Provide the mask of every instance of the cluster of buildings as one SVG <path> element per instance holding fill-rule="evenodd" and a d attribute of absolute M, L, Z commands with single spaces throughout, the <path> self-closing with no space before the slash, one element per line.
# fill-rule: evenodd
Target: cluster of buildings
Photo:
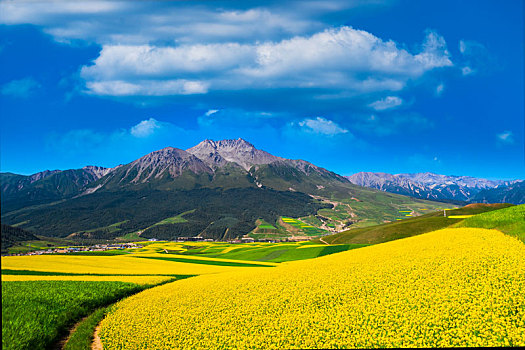
<path fill-rule="evenodd" d="M 260 242 L 273 243 L 277 242 L 280 240 L 270 239 L 256 239 L 249 237 L 243 237 L 239 239 L 232 239 L 225 242 L 233 244 L 248 243 Z M 187 242 L 212 242 L 217 241 L 222 242 L 224 241 L 200 237 L 178 237 L 174 242 L 180 243 Z M 155 239 L 150 239 L 150 241 L 153 240 L 157 240 Z"/>
<path fill-rule="evenodd" d="M 50 248 L 46 250 L 38 250 L 25 253 L 10 254 L 11 256 L 32 255 L 55 254 L 62 254 L 84 252 L 99 252 L 111 250 L 126 249 L 135 249 L 144 247 L 135 243 L 116 243 L 114 244 L 98 244 L 90 246 L 70 247 Z"/>

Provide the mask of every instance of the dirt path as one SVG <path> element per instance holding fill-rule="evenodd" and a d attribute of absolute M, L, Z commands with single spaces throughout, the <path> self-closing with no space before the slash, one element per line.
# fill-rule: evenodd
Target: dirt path
<path fill-rule="evenodd" d="M 82 322 L 90 315 L 86 316 L 76 323 L 68 332 L 67 336 L 64 337 L 57 342 L 52 348 L 55 350 L 60 350 L 64 349 L 65 346 L 69 340 L 80 324 Z"/>
<path fill-rule="evenodd" d="M 320 241 L 327 245 L 329 245 L 329 243 L 328 243 L 321 237 L 320 236 Z"/>
<path fill-rule="evenodd" d="M 94 333 L 94 337 L 91 348 L 93 350 L 103 350 L 103 346 L 101 340 L 99 336 L 100 328 L 101 328 L 99 323 L 96 328 Z"/>

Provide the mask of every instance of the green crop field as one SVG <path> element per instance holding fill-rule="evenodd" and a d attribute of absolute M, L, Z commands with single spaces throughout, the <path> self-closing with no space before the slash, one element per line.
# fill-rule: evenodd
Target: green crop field
<path fill-rule="evenodd" d="M 494 228 L 506 233 L 517 237 L 525 243 L 525 203 L 524 205 L 520 205 L 483 213 L 467 218 L 454 226 L 459 227 L 469 227 L 493 229 Z"/>
<path fill-rule="evenodd" d="M 147 257 L 145 256 L 140 258 L 155 259 L 168 261 L 188 263 L 195 264 L 212 265 L 219 266 L 244 267 L 267 267 L 269 266 L 263 265 L 246 263 L 238 262 L 225 261 L 213 260 L 206 260 L 186 258 L 172 257 Z"/>
<path fill-rule="evenodd" d="M 287 217 L 282 217 L 281 220 L 284 224 L 285 225 L 290 225 L 290 226 L 298 231 L 298 233 L 302 233 L 305 235 L 309 236 L 322 235 L 326 233 L 326 231 L 318 228 L 302 221 L 298 219 L 295 219 Z"/>
<path fill-rule="evenodd" d="M 109 304 L 145 288 L 136 284 L 119 282 L 65 281 L 2 281 L 2 346 L 4 350 L 11 349 L 42 349 L 51 347 L 76 320 L 88 314 L 95 308 Z"/>

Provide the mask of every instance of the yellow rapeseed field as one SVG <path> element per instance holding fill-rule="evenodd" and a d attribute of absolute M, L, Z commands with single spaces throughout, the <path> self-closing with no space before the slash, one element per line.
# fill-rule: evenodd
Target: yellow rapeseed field
<path fill-rule="evenodd" d="M 171 283 L 142 292 L 118 303 L 103 321 L 100 335 L 105 349 L 158 349 L 243 348 L 264 349 L 309 348 L 494 346 L 525 346 L 525 244 L 494 230 L 464 228 L 440 230 L 418 236 L 309 260 L 286 263 L 274 268 L 241 269 L 231 272 L 205 275 Z"/>
<path fill-rule="evenodd" d="M 202 274 L 223 272 L 238 269 L 234 267 L 198 264 L 152 259 L 147 259 L 130 256 L 121 255 L 113 256 L 85 256 L 63 255 L 51 255 L 30 256 L 10 256 L 1 258 L 1 269 L 28 270 L 54 272 L 90 274 L 124 274 L 145 275 L 152 274 Z M 161 256 L 153 254 L 144 254 L 144 256 Z M 171 257 L 166 254 L 164 257 Z"/>
<path fill-rule="evenodd" d="M 116 281 L 134 283 L 141 285 L 155 285 L 170 280 L 174 279 L 174 277 L 166 276 L 91 276 L 87 275 L 69 276 L 50 276 L 28 275 L 2 275 L 1 279 L 3 282 L 12 281 Z"/>

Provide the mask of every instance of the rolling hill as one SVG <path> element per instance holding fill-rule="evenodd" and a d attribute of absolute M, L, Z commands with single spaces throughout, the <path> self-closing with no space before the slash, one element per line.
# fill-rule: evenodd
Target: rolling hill
<path fill-rule="evenodd" d="M 451 210 L 447 210 L 447 217 L 445 217 L 442 211 L 427 214 L 417 217 L 390 223 L 362 228 L 352 229 L 328 236 L 323 237 L 323 241 L 332 244 L 376 244 L 417 235 L 452 226 L 461 222 L 470 220 L 460 216 L 467 216 L 490 212 L 497 212 L 505 210 L 510 210 L 517 207 L 510 204 L 471 204 L 462 208 Z M 485 227 L 483 226 L 467 226 L 462 227 Z M 321 242 L 319 239 L 314 242 Z M 495 226 L 489 228 L 496 228 Z"/>
<path fill-rule="evenodd" d="M 525 242 L 525 205 L 519 205 L 498 210 L 481 213 L 465 219 L 453 226 L 456 227 L 468 227 L 477 228 L 496 229 L 510 235 L 515 236 L 524 242 Z"/>

